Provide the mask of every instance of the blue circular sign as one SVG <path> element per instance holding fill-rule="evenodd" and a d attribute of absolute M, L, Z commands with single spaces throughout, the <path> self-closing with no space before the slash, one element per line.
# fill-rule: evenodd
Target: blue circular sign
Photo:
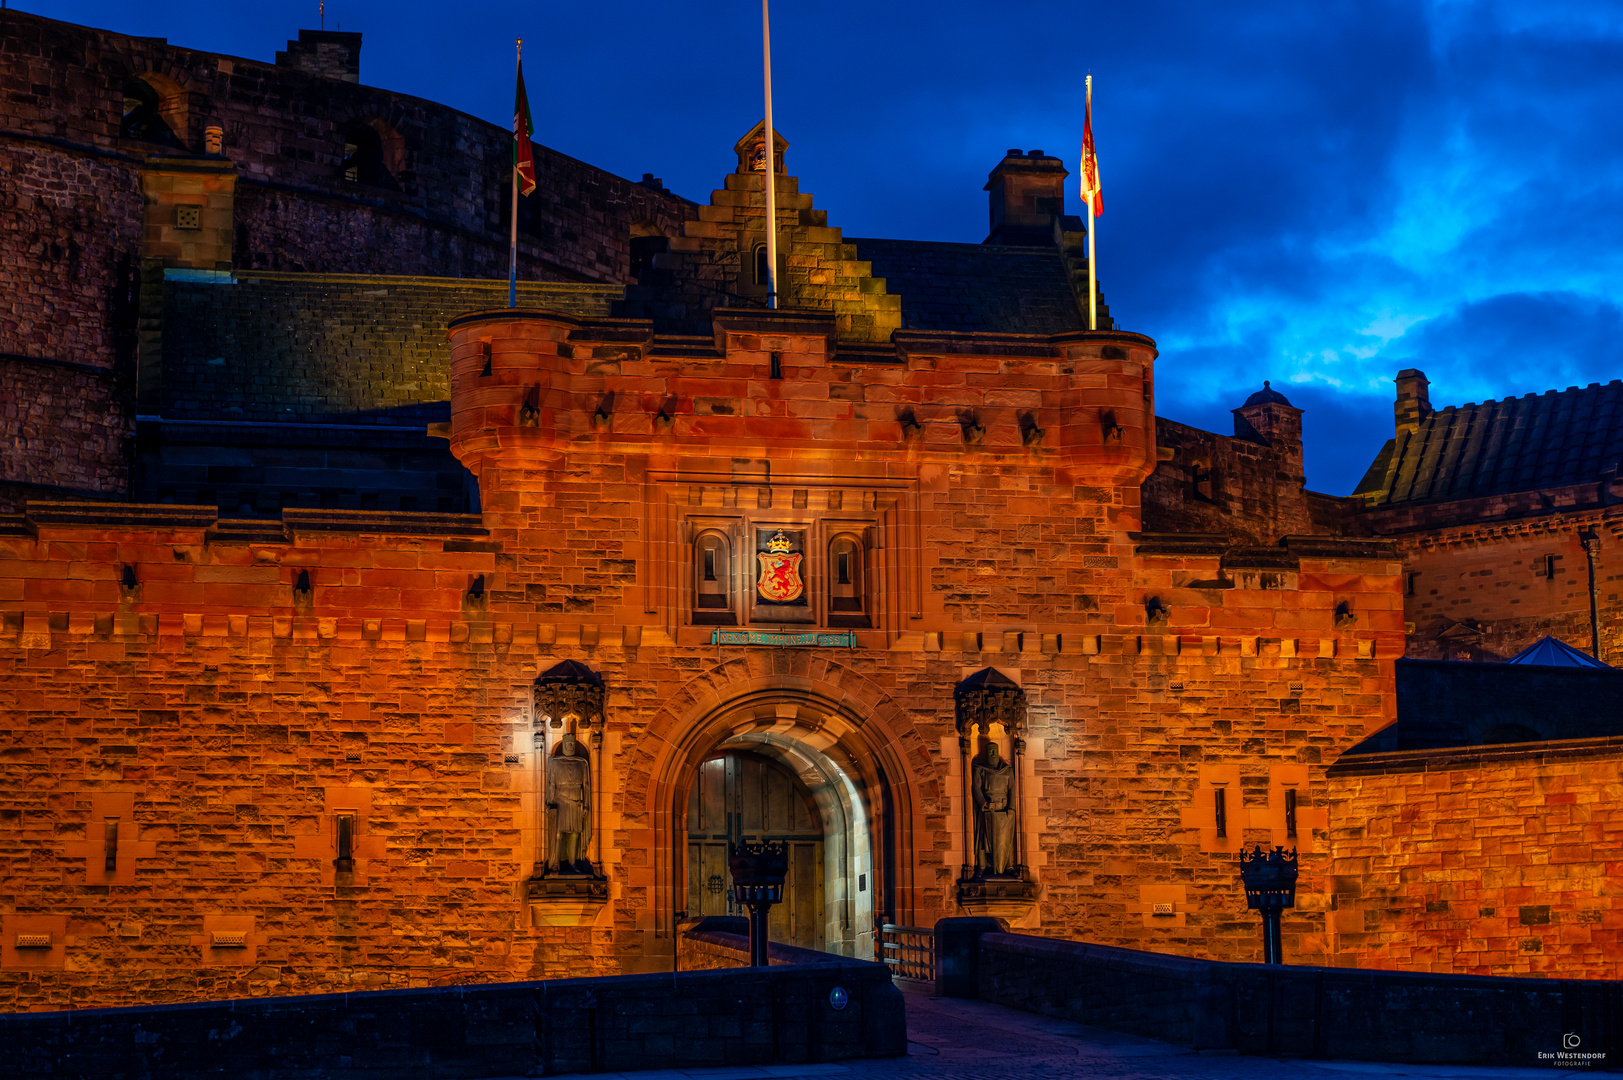
<path fill-rule="evenodd" d="M 829 997 L 829 1001 L 832 1008 L 836 1010 L 842 1010 L 847 1006 L 849 998 L 846 990 L 842 987 L 836 986 L 831 991 Z"/>

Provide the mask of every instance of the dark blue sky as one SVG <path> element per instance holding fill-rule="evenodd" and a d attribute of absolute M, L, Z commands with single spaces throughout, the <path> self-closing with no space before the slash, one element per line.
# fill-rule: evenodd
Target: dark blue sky
<path fill-rule="evenodd" d="M 1213 430 L 1228 430 L 1228 412 L 1266 377 L 1305 410 L 1309 486 L 1345 494 L 1390 432 L 1392 376 L 1406 365 L 1427 370 L 1439 406 L 1615 378 L 1623 316 L 1623 6 L 1613 2 L 1275 2 L 989 3 L 779 0 L 773 12 L 776 123 L 791 142 L 789 168 L 847 235 L 978 241 L 986 234 L 985 176 L 1007 147 L 1042 148 L 1076 165 L 1085 73 L 1092 70 L 1106 215 L 1099 222 L 1100 281 L 1119 324 L 1160 342 L 1160 412 Z M 364 32 L 362 81 L 440 101 L 503 125 L 510 119 L 512 38 L 522 36 L 539 140 L 630 178 L 652 170 L 678 193 L 703 202 L 728 169 L 732 142 L 760 117 L 759 6 L 746 0 L 570 4 L 331 0 L 327 26 Z M 316 2 L 229 4 L 199 0 L 21 0 L 11 6 L 67 20 L 268 61 L 299 28 L 316 26 Z"/>

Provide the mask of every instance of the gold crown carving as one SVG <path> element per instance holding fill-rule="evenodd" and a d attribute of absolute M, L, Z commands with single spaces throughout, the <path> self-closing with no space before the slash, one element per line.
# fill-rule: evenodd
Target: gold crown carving
<path fill-rule="evenodd" d="M 791 551 L 792 543 L 781 529 L 767 542 L 767 550 L 771 553 L 786 553 Z"/>

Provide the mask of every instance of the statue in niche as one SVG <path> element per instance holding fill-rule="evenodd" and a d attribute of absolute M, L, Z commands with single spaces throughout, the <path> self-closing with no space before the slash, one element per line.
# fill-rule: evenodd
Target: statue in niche
<path fill-rule="evenodd" d="M 545 804 L 552 812 L 554 825 L 548 865 L 549 873 L 592 874 L 593 869 L 586 853 L 591 837 L 591 774 L 589 761 L 573 732 L 566 732 L 561 739 L 559 751 L 547 761 Z"/>
<path fill-rule="evenodd" d="M 973 766 L 972 793 L 975 810 L 975 847 L 976 873 L 978 877 L 1008 875 L 1013 867 L 1016 820 L 1013 802 L 1014 774 L 1012 766 L 1002 760 L 996 742 L 987 741 L 983 760 Z"/>

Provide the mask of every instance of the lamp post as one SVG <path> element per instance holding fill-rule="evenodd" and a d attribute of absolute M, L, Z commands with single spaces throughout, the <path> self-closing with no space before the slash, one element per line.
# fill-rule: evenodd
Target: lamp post
<path fill-rule="evenodd" d="M 1298 875 L 1297 850 L 1286 851 L 1281 846 L 1265 852 L 1259 844 L 1252 852 L 1240 851 L 1240 869 L 1249 908 L 1260 912 L 1263 919 L 1264 943 L 1264 963 L 1283 964 L 1280 922 L 1282 909 L 1294 907 L 1295 888 Z"/>
<path fill-rule="evenodd" d="M 734 901 L 750 910 L 750 966 L 769 966 L 768 914 L 772 905 L 780 901 L 787 872 L 787 843 L 766 841 L 759 843 L 733 843 L 729 845 L 729 866 L 733 882 Z"/>

